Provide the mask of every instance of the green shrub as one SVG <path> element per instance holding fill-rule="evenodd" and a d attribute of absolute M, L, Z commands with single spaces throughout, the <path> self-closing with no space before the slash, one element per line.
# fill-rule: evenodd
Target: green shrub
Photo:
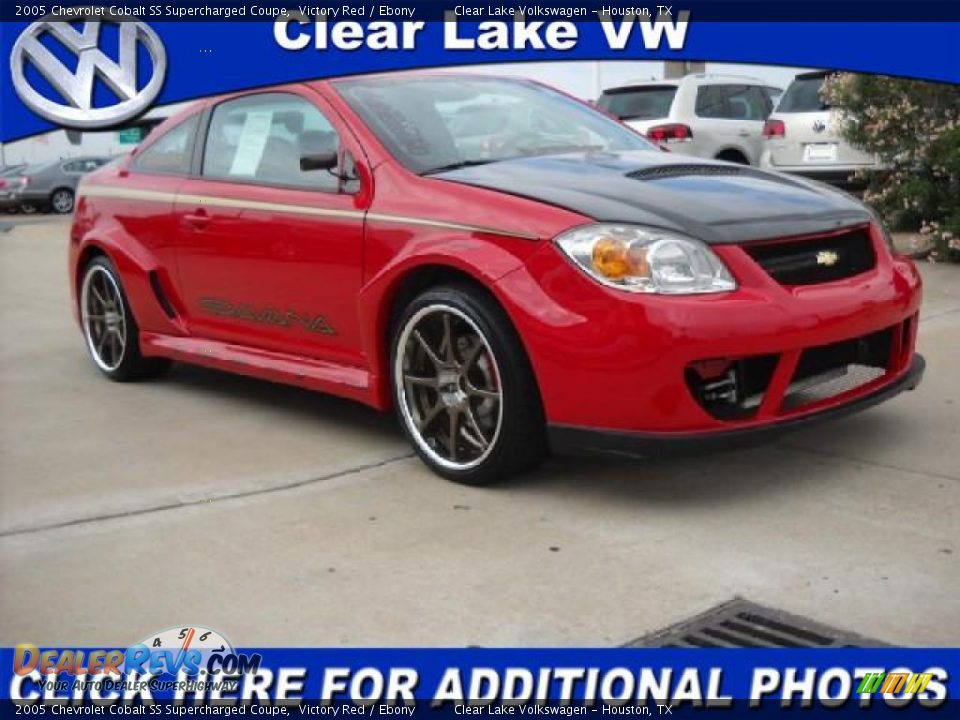
<path fill-rule="evenodd" d="M 822 91 L 823 98 L 833 106 L 841 108 L 842 134 L 852 144 L 877 156 L 882 168 L 858 172 L 858 178 L 866 183 L 864 199 L 877 210 L 892 230 L 919 232 L 932 240 L 930 259 L 960 262 L 960 87 L 889 77 L 841 73 L 829 77 Z"/>

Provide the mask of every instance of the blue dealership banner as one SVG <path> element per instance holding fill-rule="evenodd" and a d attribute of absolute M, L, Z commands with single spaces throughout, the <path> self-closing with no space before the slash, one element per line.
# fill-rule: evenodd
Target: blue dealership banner
<path fill-rule="evenodd" d="M 0 665 L 6 669 L 4 716 L 16 713 L 16 706 L 34 708 L 33 714 L 58 714 L 67 706 L 76 714 L 121 714 L 131 707 L 153 707 L 152 714 L 199 714 L 197 707 L 233 708 L 236 714 L 258 714 L 263 707 L 286 708 L 274 715 L 351 714 L 425 716 L 580 714 L 589 716 L 622 714 L 659 715 L 705 710 L 763 716 L 792 708 L 795 712 L 894 717 L 951 716 L 956 710 L 960 649 L 702 649 L 236 649 L 222 646 L 223 652 L 191 650 L 185 645 L 168 650 L 142 645 L 77 649 L 22 646 L 0 650 Z"/>
<path fill-rule="evenodd" d="M 28 43 L 37 38 L 49 54 L 72 73 L 79 67 L 76 54 L 61 42 L 44 39 L 42 23 L 78 26 L 85 20 L 100 22 L 100 43 L 107 58 L 116 53 L 118 29 L 109 20 L 129 21 L 136 16 L 153 33 L 163 53 L 163 72 L 154 72 L 157 58 L 139 47 L 138 87 L 151 84 L 150 107 L 236 90 L 309 79 L 416 68 L 535 61 L 636 60 L 698 60 L 824 68 L 902 76 L 951 83 L 960 82 L 960 3 L 708 3 L 672 7 L 634 4 L 536 5 L 528 6 L 426 2 L 403 5 L 300 5 L 295 15 L 282 3 L 257 5 L 262 14 L 253 15 L 253 5 L 211 2 L 192 4 L 112 4 L 80 12 L 69 3 L 29 5 L 3 2 L 2 57 L 9 58 L 0 92 L 0 141 L 8 142 L 58 127 L 37 106 L 63 102 Z M 94 86 L 93 106 L 116 102 L 106 82 Z M 245 8 L 244 22 L 229 22 L 228 9 Z M 411 11 L 395 20 L 379 8 Z M 562 10 L 583 10 L 572 20 Z M 906 17 L 890 22 L 894 11 Z M 606 22 L 594 21 L 605 10 Z M 513 13 L 525 11 L 522 21 Z M 443 12 L 448 22 L 437 21 Z"/>

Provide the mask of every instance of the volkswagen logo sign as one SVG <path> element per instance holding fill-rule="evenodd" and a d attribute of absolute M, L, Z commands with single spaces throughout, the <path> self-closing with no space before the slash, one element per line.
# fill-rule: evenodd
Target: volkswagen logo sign
<path fill-rule="evenodd" d="M 42 20 L 28 26 L 15 42 L 11 55 L 11 69 L 14 87 L 21 100 L 32 110 L 46 119 L 64 126 L 80 129 L 93 129 L 114 126 L 132 118 L 147 109 L 157 96 L 163 84 L 167 62 L 165 50 L 158 36 L 151 28 L 128 15 L 111 17 L 107 13 L 107 20 L 76 23 L 83 29 L 78 29 L 73 23 Z M 101 31 L 105 25 L 115 25 L 119 36 L 119 55 L 115 61 L 100 49 Z M 73 72 L 42 42 L 46 35 L 52 36 L 77 58 L 76 68 Z M 57 102 L 38 91 L 28 79 L 27 68 L 31 65 L 62 98 L 63 102 Z M 142 88 L 138 88 L 138 51 L 142 45 L 153 64 L 149 80 Z M 117 98 L 116 104 L 94 107 L 94 85 L 98 77 Z"/>

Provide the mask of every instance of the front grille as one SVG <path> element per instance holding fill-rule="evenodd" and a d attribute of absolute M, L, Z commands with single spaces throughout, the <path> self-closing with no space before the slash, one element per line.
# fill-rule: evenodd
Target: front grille
<path fill-rule="evenodd" d="M 872 269 L 876 260 L 868 227 L 862 227 L 823 237 L 745 245 L 744 249 L 770 276 L 783 285 L 807 285 L 829 282 L 854 276 Z"/>

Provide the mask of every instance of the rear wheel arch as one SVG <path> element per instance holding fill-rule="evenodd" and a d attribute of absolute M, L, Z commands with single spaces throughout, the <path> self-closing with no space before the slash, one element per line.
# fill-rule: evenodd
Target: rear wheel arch
<path fill-rule="evenodd" d="M 745 153 L 737 148 L 729 147 L 722 150 L 715 155 L 715 159 L 738 163 L 745 165 L 750 165 L 749 159 Z"/>

